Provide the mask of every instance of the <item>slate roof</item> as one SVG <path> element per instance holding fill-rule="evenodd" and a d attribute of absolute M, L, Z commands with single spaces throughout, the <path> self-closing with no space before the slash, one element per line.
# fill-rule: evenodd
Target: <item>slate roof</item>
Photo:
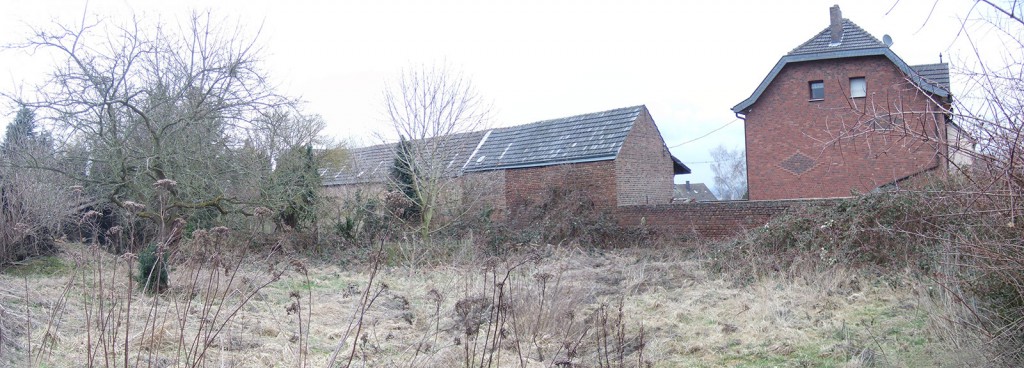
<path fill-rule="evenodd" d="M 847 51 L 884 47 L 886 49 L 886 45 L 854 23 L 847 19 L 842 19 L 843 35 L 841 41 L 836 45 L 831 44 L 831 35 L 830 28 L 827 28 L 793 50 L 787 55 L 817 54 L 826 52 Z"/>
<path fill-rule="evenodd" d="M 443 141 L 453 146 L 446 153 L 448 175 L 457 176 L 465 172 L 472 172 L 611 160 L 615 159 L 635 121 L 646 109 L 644 105 L 634 106 L 543 121 L 522 125 L 461 134 L 454 139 L 447 137 Z M 394 161 L 397 144 L 393 143 L 350 149 L 350 163 L 340 170 L 323 173 L 324 186 L 385 182 Z M 691 170 L 677 158 L 672 156 L 674 174 L 688 174 Z"/>
<path fill-rule="evenodd" d="M 948 63 L 939 63 L 937 64 L 931 64 L 911 66 L 912 69 L 923 79 L 929 83 L 936 85 L 950 92 L 950 73 Z"/>
<path fill-rule="evenodd" d="M 774 79 L 788 63 L 855 57 L 874 56 L 883 56 L 888 59 L 898 68 L 914 83 L 925 91 L 941 97 L 949 97 L 948 76 L 948 67 L 944 78 L 937 74 L 942 71 L 938 68 L 926 68 L 927 75 L 921 74 L 906 63 L 887 46 L 876 38 L 849 20 L 843 18 L 843 35 L 840 42 L 835 45 L 831 44 L 831 35 L 829 26 L 781 58 L 761 83 L 750 96 L 733 107 L 732 111 L 736 113 L 743 113 L 753 105 Z M 942 79 L 946 81 L 943 87 Z"/>
<path fill-rule="evenodd" d="M 340 170 L 322 173 L 322 184 L 326 186 L 374 183 L 385 182 L 394 163 L 397 143 L 390 143 L 364 147 L 349 149 L 349 160 Z M 462 169 L 485 132 L 481 131 L 454 135 L 444 139 L 440 143 L 451 147 L 437 150 L 446 156 L 446 174 L 450 176 L 456 176 L 462 173 Z"/>
<path fill-rule="evenodd" d="M 385 181 L 393 163 L 395 144 L 388 144 L 348 149 L 349 156 L 348 161 L 339 171 L 326 172 L 322 174 L 322 184 L 326 186 L 372 183 L 379 183 Z"/>
<path fill-rule="evenodd" d="M 502 169 L 544 166 L 559 164 L 610 160 L 616 158 L 635 120 L 645 108 L 641 105 L 537 122 L 529 124 L 492 130 L 465 168 L 467 172 Z"/>
<path fill-rule="evenodd" d="M 690 202 L 695 202 L 718 201 L 718 199 L 704 183 L 691 183 L 687 184 L 674 184 L 673 201 Z M 688 185 L 690 189 L 686 189 Z"/>

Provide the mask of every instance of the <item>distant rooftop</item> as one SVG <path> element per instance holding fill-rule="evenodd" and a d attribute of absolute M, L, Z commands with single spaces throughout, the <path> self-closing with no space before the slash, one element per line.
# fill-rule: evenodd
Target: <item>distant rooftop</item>
<path fill-rule="evenodd" d="M 718 199 L 704 183 L 690 183 L 688 182 L 684 184 L 675 184 L 673 200 L 675 202 L 697 202 L 718 201 Z"/>

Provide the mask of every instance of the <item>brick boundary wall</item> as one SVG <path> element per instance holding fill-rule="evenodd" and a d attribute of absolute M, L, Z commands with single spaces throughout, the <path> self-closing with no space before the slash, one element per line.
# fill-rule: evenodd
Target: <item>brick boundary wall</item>
<path fill-rule="evenodd" d="M 765 225 L 774 217 L 791 210 L 806 206 L 830 205 L 848 198 L 827 198 L 821 199 L 776 200 L 754 201 L 734 201 L 683 203 L 654 205 L 619 206 L 613 214 L 620 226 L 631 227 L 643 224 L 660 235 L 683 239 L 719 239 L 734 236 Z"/>

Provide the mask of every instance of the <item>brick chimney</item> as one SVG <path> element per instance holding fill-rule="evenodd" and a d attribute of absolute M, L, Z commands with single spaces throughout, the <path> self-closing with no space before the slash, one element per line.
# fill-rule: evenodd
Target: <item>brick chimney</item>
<path fill-rule="evenodd" d="M 830 45 L 839 45 L 842 41 L 843 35 L 843 31 L 842 16 L 840 8 L 838 5 L 833 5 L 830 9 L 830 26 L 831 36 Z"/>

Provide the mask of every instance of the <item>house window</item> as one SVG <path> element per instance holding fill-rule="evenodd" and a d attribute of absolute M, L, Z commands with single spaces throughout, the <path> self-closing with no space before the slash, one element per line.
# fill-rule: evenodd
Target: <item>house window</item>
<path fill-rule="evenodd" d="M 864 77 L 856 77 L 854 78 L 850 78 L 850 94 L 851 98 L 866 97 L 866 81 Z"/>
<path fill-rule="evenodd" d="M 824 81 L 811 81 L 809 84 L 810 96 L 810 100 L 814 101 L 817 100 L 824 100 Z"/>

